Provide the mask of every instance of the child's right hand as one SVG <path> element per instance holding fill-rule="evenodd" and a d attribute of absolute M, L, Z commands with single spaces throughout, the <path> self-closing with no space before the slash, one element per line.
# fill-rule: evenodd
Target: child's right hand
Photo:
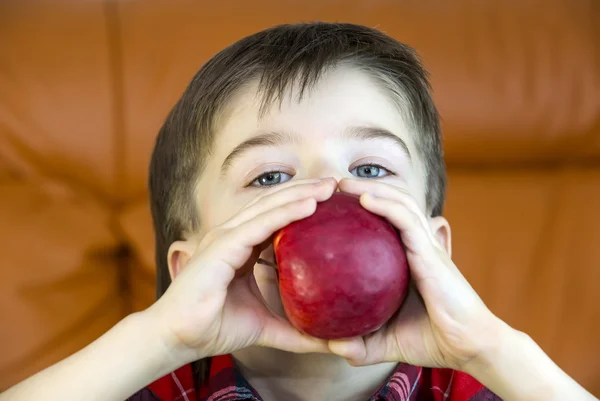
<path fill-rule="evenodd" d="M 334 179 L 289 182 L 265 191 L 247 206 L 225 223 L 207 233 L 200 242 L 191 240 L 176 243 L 172 248 L 189 255 L 189 261 L 179 273 L 163 296 L 145 312 L 155 321 L 164 342 L 177 361 L 183 364 L 205 357 L 230 353 L 253 345 L 276 348 L 293 352 L 329 352 L 326 342 L 301 334 L 286 321 L 270 312 L 266 306 L 252 273 L 258 255 L 269 243 L 273 233 L 291 223 L 309 216 L 315 212 L 317 203 L 328 199 L 338 187 Z"/>

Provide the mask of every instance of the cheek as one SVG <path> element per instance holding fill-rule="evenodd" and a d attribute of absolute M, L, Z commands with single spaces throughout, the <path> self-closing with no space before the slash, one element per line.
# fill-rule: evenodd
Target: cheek
<path fill-rule="evenodd" d="M 214 178 L 219 176 L 219 172 L 211 166 L 207 166 L 198 183 L 196 189 L 196 198 L 197 210 L 200 220 L 200 230 L 203 235 L 215 228 L 223 224 L 233 216 L 241 207 L 235 207 L 237 200 L 228 189 L 227 185 L 220 179 Z"/>
<path fill-rule="evenodd" d="M 201 233 L 203 235 L 227 221 L 228 216 L 226 216 L 227 206 L 222 202 L 217 201 L 218 197 L 211 196 L 207 196 L 200 200 L 198 209 L 201 225 Z"/>
<path fill-rule="evenodd" d="M 427 176 L 422 162 L 418 162 L 417 166 L 413 167 L 413 172 L 410 176 L 410 178 L 407 183 L 409 186 L 412 194 L 416 199 L 421 209 L 425 212 L 427 208 L 426 201 L 426 193 L 428 189 L 427 182 Z"/>
<path fill-rule="evenodd" d="M 253 198 L 239 194 L 225 193 L 221 191 L 212 191 L 212 193 L 203 198 L 199 204 L 199 212 L 201 220 L 202 231 L 205 233 L 225 223 L 241 211 Z"/>

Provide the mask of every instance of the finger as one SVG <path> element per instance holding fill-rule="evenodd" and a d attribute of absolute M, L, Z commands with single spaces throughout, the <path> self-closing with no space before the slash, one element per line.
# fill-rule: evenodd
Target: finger
<path fill-rule="evenodd" d="M 318 339 L 302 333 L 295 328 L 287 321 L 282 318 L 273 315 L 269 315 L 266 319 L 263 330 L 256 345 L 279 349 L 285 351 L 297 353 L 330 353 L 326 340 Z"/>
<path fill-rule="evenodd" d="M 297 353 L 308 353 L 312 352 L 325 353 L 329 353 L 329 349 L 326 340 L 318 339 L 302 333 L 295 328 L 283 317 L 276 314 L 269 306 L 259 290 L 255 277 L 251 281 L 251 289 L 255 296 L 262 301 L 265 308 L 269 311 L 264 318 L 264 326 L 258 341 L 256 345 Z"/>
<path fill-rule="evenodd" d="M 316 179 L 291 180 L 282 184 L 276 185 L 265 189 L 261 191 L 261 193 L 245 205 L 243 209 L 247 208 L 256 203 L 259 202 L 266 197 L 281 191 L 295 186 L 309 184 L 318 184 L 323 180 L 315 178 Z"/>
<path fill-rule="evenodd" d="M 403 243 L 410 257 L 419 258 L 422 263 L 409 263 L 414 278 L 418 281 L 446 271 L 440 261 L 441 248 L 426 228 L 424 228 L 419 216 L 401 203 L 390 199 L 373 197 L 369 194 L 363 194 L 360 199 L 361 205 L 366 209 L 375 214 L 382 216 L 398 229 Z"/>
<path fill-rule="evenodd" d="M 420 218 L 402 204 L 389 199 L 375 198 L 366 194 L 361 197 L 361 203 L 366 209 L 387 219 L 399 230 L 402 241 L 405 246 L 409 259 L 409 267 L 413 278 L 421 290 L 424 285 L 431 286 L 441 286 L 448 289 L 452 287 L 451 283 L 459 283 L 466 288 L 472 288 L 464 276 L 450 258 L 445 250 L 433 236 L 430 230 L 423 228 Z M 434 291 L 439 293 L 441 289 Z"/>
<path fill-rule="evenodd" d="M 440 274 L 441 270 L 450 271 L 464 279 L 462 275 L 450 260 L 445 250 L 435 237 L 429 225 L 428 220 L 423 213 L 416 200 L 408 190 L 395 186 L 371 180 L 342 179 L 339 184 L 341 190 L 361 196 L 361 203 L 366 209 L 387 219 L 399 230 L 402 240 L 408 251 L 412 251 L 413 255 L 422 259 L 429 267 L 436 266 L 441 269 L 418 272 L 419 266 L 424 269 L 424 264 L 411 263 L 411 272 L 417 274 L 415 278 L 423 279 L 434 274 Z M 439 263 L 440 258 L 445 259 L 447 263 Z"/>
<path fill-rule="evenodd" d="M 245 265 L 254 249 L 271 237 L 273 233 L 295 221 L 305 218 L 315 213 L 317 201 L 313 198 L 306 198 L 284 204 L 255 216 L 249 220 L 232 229 L 217 239 L 207 254 L 211 255 L 226 262 L 236 270 Z"/>
<path fill-rule="evenodd" d="M 258 309 L 254 306 L 253 312 L 261 321 L 261 330 L 255 345 L 273 348 L 291 352 L 299 353 L 318 352 L 322 353 L 329 352 L 326 341 L 315 338 L 301 333 L 296 329 L 284 318 L 277 315 L 269 306 L 262 294 L 259 288 L 254 274 L 251 274 L 241 280 L 246 280 L 248 288 L 260 305 Z"/>
<path fill-rule="evenodd" d="M 365 193 L 369 193 L 376 197 L 409 200 L 418 208 L 418 203 L 407 189 L 397 186 L 390 185 L 376 180 L 343 178 L 339 183 L 339 187 L 341 191 L 354 194 L 359 196 Z"/>
<path fill-rule="evenodd" d="M 328 347 L 331 352 L 346 359 L 351 365 L 356 366 L 362 365 L 366 358 L 367 352 L 364 340 L 362 337 L 355 337 L 355 338 L 340 340 L 330 340 L 328 343 Z"/>
<path fill-rule="evenodd" d="M 318 202 L 324 201 L 331 197 L 337 186 L 336 180 L 332 178 L 317 180 L 311 180 L 304 183 L 285 187 L 277 185 L 276 190 L 272 190 L 265 194 L 262 194 L 256 198 L 229 221 L 225 225 L 225 227 L 234 227 L 242 223 L 259 214 L 263 213 L 268 210 L 273 209 L 283 204 L 310 197 L 314 198 Z"/>
<path fill-rule="evenodd" d="M 385 353 L 387 349 L 385 345 L 383 336 L 378 331 L 370 336 L 341 340 L 330 340 L 328 346 L 331 352 L 346 359 L 351 366 L 365 366 L 388 362 L 397 362 L 397 359 L 392 359 Z"/>
<path fill-rule="evenodd" d="M 340 190 L 360 196 L 367 193 L 377 198 L 382 198 L 391 199 L 401 203 L 419 217 L 423 228 L 430 232 L 428 222 L 417 201 L 408 190 L 400 187 L 387 184 L 372 180 L 342 179 L 339 184 Z"/>
<path fill-rule="evenodd" d="M 388 219 L 400 232 L 405 246 L 416 252 L 426 252 L 426 255 L 421 253 L 421 256 L 431 256 L 433 260 L 441 258 L 446 260 L 445 265 L 452 271 L 466 281 L 455 265 L 451 262 L 448 253 L 436 238 L 430 227 L 429 222 L 416 200 L 409 191 L 403 188 L 371 180 L 342 179 L 339 184 L 340 189 L 354 194 L 363 195 L 360 202 L 364 206 L 369 202 L 374 201 L 382 207 L 374 208 L 364 207 L 370 211 Z M 416 222 L 412 227 L 416 230 L 421 229 L 425 236 L 420 236 L 408 232 L 406 226 L 400 222 Z M 401 206 L 408 210 L 404 212 L 400 211 Z M 417 244 L 422 245 L 421 251 L 417 251 L 419 248 Z M 385 198 L 397 202 L 386 202 Z M 370 196 L 372 200 L 365 200 Z M 396 215 L 395 220 L 391 215 Z M 426 242 L 425 237 L 430 240 Z M 419 237 L 423 240 L 418 240 Z"/>
<path fill-rule="evenodd" d="M 429 232 L 424 225 L 420 216 L 408 207 L 403 202 L 393 199 L 376 197 L 369 193 L 364 193 L 360 198 L 360 202 L 363 207 L 373 213 L 385 218 L 400 231 L 400 235 L 402 236 L 406 246 L 416 251 L 421 251 L 424 249 L 419 249 L 429 243 L 431 238 Z"/>
<path fill-rule="evenodd" d="M 253 248 L 249 257 L 246 261 L 243 266 L 238 269 L 235 273 L 235 277 L 239 277 L 247 275 L 253 273 L 255 265 L 257 262 L 263 249 L 267 247 L 270 241 L 265 241 L 261 244 Z"/>

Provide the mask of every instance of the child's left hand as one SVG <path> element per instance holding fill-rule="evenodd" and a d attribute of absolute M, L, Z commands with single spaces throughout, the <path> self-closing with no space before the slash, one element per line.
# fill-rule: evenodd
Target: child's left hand
<path fill-rule="evenodd" d="M 430 223 L 408 191 L 391 185 L 369 180 L 344 179 L 338 183 L 341 191 L 361 195 L 361 204 L 368 210 L 387 219 L 398 229 L 405 246 L 413 283 L 407 297 L 398 314 L 378 331 L 363 337 L 340 341 L 330 341 L 329 346 L 331 351 L 346 358 L 352 365 L 367 365 L 382 362 L 403 362 L 417 366 L 450 368 L 464 371 L 467 365 L 496 343 L 498 337 L 506 325 L 493 315 L 453 263 L 448 252 L 435 237 Z"/>

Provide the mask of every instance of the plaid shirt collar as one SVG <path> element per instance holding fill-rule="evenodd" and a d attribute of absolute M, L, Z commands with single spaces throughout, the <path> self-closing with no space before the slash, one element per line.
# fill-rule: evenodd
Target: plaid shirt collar
<path fill-rule="evenodd" d="M 485 388 L 473 378 L 463 373 L 447 369 L 431 369 L 400 364 L 390 378 L 368 401 L 502 401 L 498 397 Z M 194 387 L 191 365 L 187 365 L 158 380 L 128 399 L 128 401 L 262 401 L 259 395 L 235 368 L 231 357 L 227 355 L 212 358 L 209 381 L 198 392 Z"/>

